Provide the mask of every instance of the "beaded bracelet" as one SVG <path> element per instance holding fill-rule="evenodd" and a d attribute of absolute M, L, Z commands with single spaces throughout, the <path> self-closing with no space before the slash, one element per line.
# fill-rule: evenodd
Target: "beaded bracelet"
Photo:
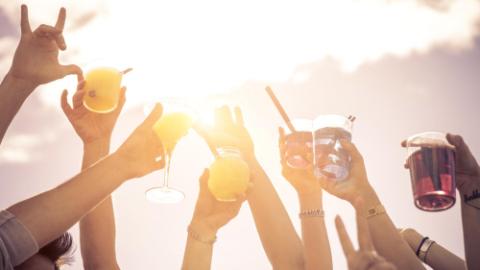
<path fill-rule="evenodd" d="M 309 210 L 305 210 L 299 213 L 299 217 L 301 218 L 312 217 L 319 217 L 323 218 L 325 215 L 324 211 L 321 209 L 311 209 Z"/>
<path fill-rule="evenodd" d="M 188 226 L 187 233 L 188 231 L 188 236 L 197 241 L 205 244 L 212 245 L 216 242 L 217 237 L 215 236 L 212 238 L 208 239 L 204 238 L 198 233 L 191 228 L 191 226 Z"/>

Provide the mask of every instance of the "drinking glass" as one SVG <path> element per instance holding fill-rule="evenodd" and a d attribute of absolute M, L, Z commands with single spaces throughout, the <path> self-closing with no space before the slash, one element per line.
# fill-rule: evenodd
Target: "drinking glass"
<path fill-rule="evenodd" d="M 344 180 L 348 177 L 350 168 L 350 160 L 351 158 L 347 151 L 343 148 L 339 140 L 344 139 L 351 141 L 353 123 L 350 118 L 340 115 L 321 115 L 316 118 L 313 123 L 314 133 L 314 173 L 317 178 L 326 177 L 332 180 L 339 181 Z"/>
<path fill-rule="evenodd" d="M 86 73 L 85 80 L 85 84 L 84 88 L 86 92 L 83 99 L 84 106 L 90 111 L 98 113 L 108 113 L 114 110 L 117 106 L 119 101 L 122 78 L 124 74 L 123 72 L 111 67 L 95 67 Z"/>
<path fill-rule="evenodd" d="M 308 119 L 295 119 L 291 121 L 295 131 L 285 135 L 285 139 L 283 147 L 285 147 L 285 154 L 284 158 L 287 166 L 294 169 L 305 169 L 313 163 L 313 148 L 312 121 Z M 289 130 L 288 128 L 285 130 Z"/>
<path fill-rule="evenodd" d="M 164 106 L 164 113 L 160 119 L 154 124 L 153 129 L 156 134 L 162 143 L 164 152 L 165 164 L 163 182 L 162 186 L 149 188 L 146 192 L 146 199 L 155 203 L 176 203 L 182 201 L 185 196 L 183 192 L 169 186 L 169 181 L 171 161 L 174 149 L 179 140 L 183 137 L 187 135 L 192 126 L 193 120 L 193 116 L 187 108 L 177 105 L 170 105 L 168 104 Z"/>
<path fill-rule="evenodd" d="M 231 202 L 237 200 L 238 195 L 244 195 L 248 188 L 250 176 L 250 172 L 248 164 L 244 160 L 239 150 L 234 147 L 221 147 L 217 149 L 218 155 L 210 167 L 209 172 L 208 187 L 213 196 L 219 201 Z"/>
<path fill-rule="evenodd" d="M 407 139 L 406 143 L 408 156 L 407 163 L 410 173 L 415 206 L 420 209 L 426 211 L 441 211 L 451 208 L 455 203 L 456 198 L 455 187 L 455 147 L 446 140 L 446 134 L 438 132 L 426 132 L 414 135 Z"/>

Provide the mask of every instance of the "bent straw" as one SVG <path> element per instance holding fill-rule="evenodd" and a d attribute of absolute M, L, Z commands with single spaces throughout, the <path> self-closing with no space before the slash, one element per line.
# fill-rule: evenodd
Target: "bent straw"
<path fill-rule="evenodd" d="M 284 109 L 281 105 L 279 101 L 275 95 L 274 96 L 273 90 L 269 87 L 271 86 L 267 86 L 265 89 L 268 94 L 272 100 L 277 109 L 285 122 L 287 126 L 290 130 L 291 132 L 295 132 L 296 131 L 289 118 Z"/>
<path fill-rule="evenodd" d="M 120 72 L 123 76 L 124 75 L 133 70 L 133 68 L 128 68 Z"/>

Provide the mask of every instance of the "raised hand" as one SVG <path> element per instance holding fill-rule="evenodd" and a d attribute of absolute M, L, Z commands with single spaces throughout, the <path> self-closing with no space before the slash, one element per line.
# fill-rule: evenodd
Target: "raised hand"
<path fill-rule="evenodd" d="M 217 231 L 237 215 L 242 205 L 246 198 L 245 196 L 239 196 L 235 202 L 221 202 L 215 199 L 208 189 L 208 184 L 209 172 L 207 168 L 199 179 L 200 189 L 194 213 L 191 224 L 191 229 L 200 234 L 205 238 L 214 238 Z"/>
<path fill-rule="evenodd" d="M 95 113 L 88 110 L 83 104 L 83 98 L 87 90 L 83 89 L 86 82 L 82 81 L 77 85 L 77 90 L 72 99 L 73 108 L 67 101 L 68 94 L 67 90 L 64 90 L 61 97 L 61 106 L 65 114 L 77 133 L 84 143 L 85 145 L 99 141 L 109 142 L 113 129 L 126 100 L 125 96 L 126 88 L 121 88 L 119 103 L 116 109 L 109 113 Z"/>
<path fill-rule="evenodd" d="M 158 170 L 164 167 L 165 163 L 163 155 L 164 152 L 162 144 L 156 135 L 153 130 L 153 126 L 157 120 L 161 117 L 163 110 L 162 106 L 160 104 L 156 104 L 149 116 L 135 130 L 119 148 L 116 152 L 115 155 L 119 157 L 124 166 L 118 169 L 126 170 L 126 175 L 131 178 L 134 177 L 141 177 L 153 171 Z"/>
<path fill-rule="evenodd" d="M 358 209 L 357 211 L 356 217 L 357 225 L 357 231 L 359 246 L 359 250 L 355 250 L 341 218 L 338 215 L 335 220 L 336 229 L 347 261 L 349 270 L 396 270 L 395 266 L 387 261 L 376 253 L 370 234 L 368 225 L 366 219 L 360 216 Z M 361 209 L 362 200 L 356 200 L 355 204 L 356 208 Z"/>
<path fill-rule="evenodd" d="M 362 155 L 361 155 L 354 144 L 347 140 L 340 140 L 342 147 L 347 151 L 351 158 L 350 169 L 348 178 L 342 181 L 338 181 L 324 177 L 319 180 L 323 189 L 335 196 L 353 203 L 358 197 L 364 197 L 369 195 L 373 190 L 369 183 Z"/>
<path fill-rule="evenodd" d="M 456 170 L 456 182 L 457 188 L 461 193 L 469 196 L 475 190 L 480 190 L 480 168 L 475 158 L 471 152 L 468 146 L 460 135 L 447 134 L 447 139 L 450 143 L 454 145 L 456 149 L 456 164 L 455 162 Z"/>
<path fill-rule="evenodd" d="M 307 153 L 313 150 L 306 147 L 300 146 L 303 148 L 298 150 L 306 152 L 303 156 L 312 158 L 309 160 L 311 164 L 305 169 L 300 169 L 292 168 L 286 164 L 285 156 L 286 152 L 285 133 L 284 129 L 280 127 L 279 130 L 279 144 L 280 154 L 282 169 L 282 174 L 289 182 L 295 189 L 299 195 L 303 195 L 315 193 L 321 193 L 322 188 L 319 182 L 315 177 L 313 171 L 313 153 Z"/>
<path fill-rule="evenodd" d="M 245 156 L 249 157 L 254 155 L 254 146 L 251 138 L 247 130 L 244 125 L 243 116 L 239 107 L 235 107 L 234 111 L 235 115 L 235 120 L 233 117 L 230 108 L 226 106 L 220 108 L 215 110 L 215 122 L 213 127 L 209 127 L 205 125 L 197 124 L 194 127 L 197 132 L 207 143 L 214 154 L 216 155 L 216 148 L 228 146 L 238 148 Z"/>
<path fill-rule="evenodd" d="M 66 44 L 63 36 L 63 32 L 66 16 L 66 11 L 64 7 L 60 9 L 57 21 L 54 27 L 48 25 L 42 24 L 34 31 L 31 30 L 28 17 L 28 10 L 26 5 L 21 5 L 21 38 L 15 53 L 11 68 L 8 74 L 13 78 L 19 80 L 29 85 L 28 89 L 32 90 L 39 85 L 47 83 L 64 77 L 70 74 L 76 74 L 80 80 L 82 73 L 81 69 L 75 65 L 61 65 L 58 61 L 59 50 L 66 50 Z"/>

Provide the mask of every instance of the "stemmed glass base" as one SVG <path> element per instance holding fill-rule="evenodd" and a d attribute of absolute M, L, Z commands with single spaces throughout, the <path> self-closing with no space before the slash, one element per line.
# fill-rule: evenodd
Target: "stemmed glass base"
<path fill-rule="evenodd" d="M 170 187 L 154 187 L 149 189 L 148 189 L 145 194 L 148 201 L 153 202 L 151 203 L 170 204 L 177 203 L 183 200 L 185 196 L 183 192 L 180 191 Z"/>

